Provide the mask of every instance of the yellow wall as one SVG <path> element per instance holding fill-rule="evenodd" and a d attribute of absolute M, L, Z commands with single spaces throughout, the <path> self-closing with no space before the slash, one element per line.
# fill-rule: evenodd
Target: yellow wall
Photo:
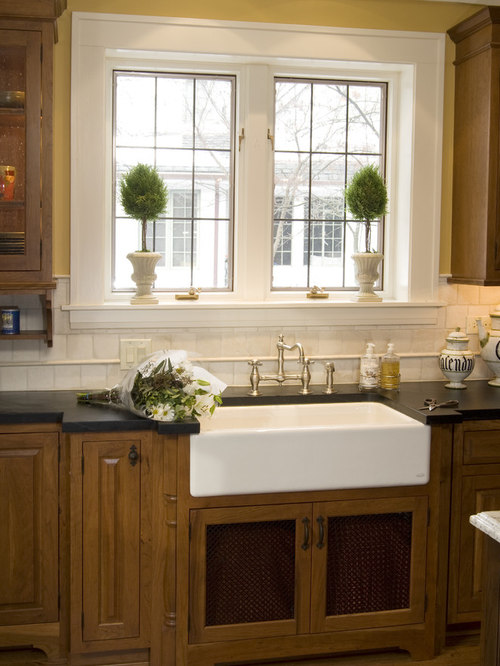
<path fill-rule="evenodd" d="M 68 8 L 58 22 L 59 40 L 55 48 L 54 93 L 55 112 L 54 121 L 54 271 L 56 275 L 70 274 L 69 250 L 70 234 L 70 67 L 71 11 L 77 11 L 156 15 L 195 18 L 305 24 L 332 26 L 439 32 L 445 33 L 447 29 L 477 11 L 480 6 L 450 2 L 430 2 L 423 0 L 182 0 L 140 0 L 68 0 Z M 453 61 L 454 46 L 447 37 L 446 54 L 442 207 L 440 271 L 447 274 L 450 268 L 452 127 L 453 123 Z"/>

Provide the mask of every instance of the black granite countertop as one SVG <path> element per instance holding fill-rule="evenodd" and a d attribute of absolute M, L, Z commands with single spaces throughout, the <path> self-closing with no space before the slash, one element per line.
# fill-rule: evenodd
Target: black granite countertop
<path fill-rule="evenodd" d="M 446 390 L 444 381 L 402 383 L 399 391 L 360 392 L 355 384 L 337 385 L 335 394 L 324 395 L 322 386 L 312 386 L 312 393 L 306 397 L 298 394 L 298 386 L 286 385 L 281 388 L 274 386 L 262 386 L 262 396 L 250 397 L 245 387 L 228 387 L 222 395 L 224 405 L 299 403 L 318 402 L 377 401 L 385 403 L 423 423 L 431 424 L 459 422 L 472 419 L 500 419 L 500 389 L 488 385 L 486 380 L 467 382 L 467 390 Z M 75 391 L 23 391 L 23 392 L 0 392 L 0 424 L 51 423 L 60 423 L 64 432 L 135 430 L 153 429 L 165 434 L 199 433 L 199 424 L 196 420 L 180 423 L 165 423 L 142 418 L 116 406 L 78 404 Z M 429 412 L 419 410 L 425 398 L 434 398 L 439 401 L 457 399 L 459 404 L 456 408 L 439 408 Z"/>
<path fill-rule="evenodd" d="M 179 423 L 168 423 L 155 421 L 138 416 L 125 409 L 112 405 L 100 405 L 77 403 L 76 391 L 26 391 L 24 392 L 0 392 L 0 424 L 53 423 L 61 423 L 63 432 L 99 432 L 141 430 L 154 430 L 166 434 L 195 433 L 199 432 L 199 423 L 195 420 Z"/>
<path fill-rule="evenodd" d="M 322 386 L 312 386 L 312 394 L 305 396 L 298 395 L 298 386 L 286 385 L 282 387 L 261 385 L 261 396 L 255 397 L 248 396 L 248 389 L 241 387 L 228 387 L 223 394 L 223 401 L 226 406 L 248 404 L 279 404 L 299 402 L 327 402 L 376 401 L 385 403 L 423 423 L 430 424 L 459 422 L 470 419 L 500 419 L 500 388 L 489 386 L 486 380 L 467 382 L 467 388 L 462 390 L 445 388 L 445 381 L 415 382 L 402 383 L 399 391 L 385 391 L 380 389 L 374 392 L 361 392 L 356 384 L 340 384 L 335 387 L 336 392 L 331 395 L 324 395 Z M 430 412 L 419 409 L 427 398 L 433 398 L 440 402 L 451 400 L 458 400 L 458 406 L 454 408 L 439 408 Z"/>

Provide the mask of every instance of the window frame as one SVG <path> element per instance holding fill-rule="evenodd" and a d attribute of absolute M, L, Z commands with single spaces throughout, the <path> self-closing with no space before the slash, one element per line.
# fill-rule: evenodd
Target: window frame
<path fill-rule="evenodd" d="M 355 292 L 334 295 L 320 303 L 306 299 L 306 293 L 271 292 L 270 283 L 251 287 L 253 275 L 271 275 L 271 248 L 262 248 L 257 239 L 272 227 L 272 182 L 254 206 L 255 181 L 248 167 L 255 159 L 270 166 L 273 162 L 266 135 L 268 119 L 256 118 L 250 107 L 247 117 L 237 116 L 236 127 L 245 130 L 237 178 L 235 248 L 235 292 L 228 294 L 202 294 L 197 304 L 178 303 L 170 293 L 158 306 L 146 306 L 152 326 L 184 326 L 197 321 L 218 325 L 273 325 L 296 321 L 322 325 L 331 321 L 330 308 L 345 312 L 337 322 L 387 320 L 388 312 L 406 312 L 399 321 L 425 321 L 424 311 L 436 323 L 439 250 L 439 229 L 442 144 L 442 116 L 445 36 L 441 34 L 217 21 L 76 12 L 72 14 L 71 259 L 70 322 L 75 328 L 145 326 L 144 316 L 128 303 L 128 293 L 111 298 L 109 270 L 105 272 L 111 249 L 106 221 L 111 215 L 106 173 L 111 174 L 111 148 L 104 150 L 110 130 L 111 87 L 108 83 L 112 61 L 128 68 L 138 54 L 157 69 L 159 59 L 167 57 L 171 64 L 206 62 L 210 53 L 210 73 L 219 62 L 221 73 L 235 72 L 243 104 L 251 83 L 257 82 L 264 66 L 272 76 L 260 86 L 274 86 L 273 77 L 300 74 L 313 58 L 316 75 L 323 70 L 329 79 L 334 71 L 342 72 L 342 78 L 366 79 L 382 71 L 396 99 L 387 111 L 400 136 L 411 136 L 410 142 L 396 144 L 388 135 L 386 172 L 392 188 L 398 187 L 398 197 L 393 197 L 387 224 L 410 232 L 387 235 L 385 255 L 394 272 L 390 289 L 385 289 L 376 314 L 371 305 L 355 303 Z M 97 187 L 94 198 L 86 196 L 90 176 Z M 165 323 L 164 309 L 173 312 L 172 319 Z M 290 57 L 294 66 L 283 66 L 284 59 Z M 243 187 L 240 179 L 245 172 L 248 176 Z M 410 201 L 406 210 L 397 202 Z"/>

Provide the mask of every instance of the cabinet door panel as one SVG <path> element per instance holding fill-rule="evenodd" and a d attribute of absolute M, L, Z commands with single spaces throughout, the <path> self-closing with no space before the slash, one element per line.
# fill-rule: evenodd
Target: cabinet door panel
<path fill-rule="evenodd" d="M 50 433 L 42 434 L 0 434 L 0 504 L 3 508 L 2 526 L 4 535 L 0 543 L 0 568 L 1 574 L 0 597 L 0 625 L 9 625 L 56 621 L 58 614 L 58 435 Z"/>
<path fill-rule="evenodd" d="M 309 626 L 309 608 L 310 532 L 311 506 L 300 505 L 196 510 L 191 512 L 191 589 L 198 591 L 191 595 L 190 614 L 190 642 L 202 642 L 262 636 L 288 635 L 307 631 Z"/>
<path fill-rule="evenodd" d="M 312 609 L 312 623 L 315 631 L 398 625 L 424 621 L 427 503 L 427 497 L 376 500 L 368 503 L 361 501 L 324 503 L 314 505 L 314 522 L 316 533 L 313 542 L 313 585 L 312 598 L 317 600 Z"/>
<path fill-rule="evenodd" d="M 141 470 L 145 462 L 140 440 L 114 441 L 84 442 L 83 507 L 83 641 L 91 641 L 130 638 L 139 638 L 141 633 L 141 580 L 146 590 L 146 581 L 141 575 L 141 570 L 143 551 L 141 547 L 141 509 L 144 490 Z M 131 446 L 135 446 L 142 461 L 134 466 L 128 458 Z"/>
<path fill-rule="evenodd" d="M 481 603 L 481 570 L 483 554 L 484 538 L 479 530 L 475 529 L 469 522 L 469 516 L 484 511 L 500 510 L 500 475 L 488 475 L 484 476 L 476 476 L 464 477 L 462 481 L 462 503 L 460 511 L 461 520 L 460 525 L 459 546 L 458 548 L 460 555 L 456 580 L 450 580 L 450 585 L 456 584 L 458 588 L 458 597 L 457 620 L 462 621 L 475 621 L 480 620 Z"/>

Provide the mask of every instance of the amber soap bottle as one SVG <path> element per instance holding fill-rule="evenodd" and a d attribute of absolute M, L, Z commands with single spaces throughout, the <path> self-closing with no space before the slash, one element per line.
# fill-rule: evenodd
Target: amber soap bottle
<path fill-rule="evenodd" d="M 400 359 L 394 352 L 394 344 L 389 342 L 386 354 L 381 358 L 380 377 L 380 387 L 384 389 L 394 390 L 398 390 L 400 385 Z"/>

